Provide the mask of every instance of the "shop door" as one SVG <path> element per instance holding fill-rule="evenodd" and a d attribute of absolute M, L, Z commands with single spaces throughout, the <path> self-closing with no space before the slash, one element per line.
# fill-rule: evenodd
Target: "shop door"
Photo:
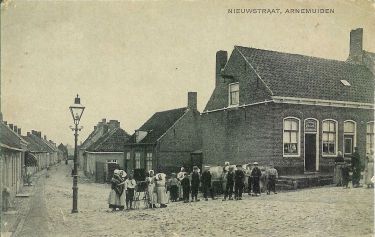
<path fill-rule="evenodd" d="M 305 171 L 311 172 L 315 172 L 316 170 L 316 134 L 305 134 Z"/>

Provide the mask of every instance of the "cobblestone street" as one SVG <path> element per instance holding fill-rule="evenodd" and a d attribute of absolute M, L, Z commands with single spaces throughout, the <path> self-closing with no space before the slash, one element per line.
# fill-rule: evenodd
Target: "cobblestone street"
<path fill-rule="evenodd" d="M 37 195 L 45 189 L 45 200 L 47 208 L 48 217 L 39 217 L 29 214 L 28 218 L 41 218 L 48 222 L 48 227 L 37 225 L 45 233 L 35 233 L 39 236 L 177 236 L 372 236 L 373 230 L 373 190 L 364 188 L 350 189 L 344 189 L 336 187 L 326 187 L 288 192 L 283 192 L 275 195 L 256 197 L 245 196 L 243 201 L 232 201 L 222 202 L 221 199 L 186 204 L 182 203 L 170 203 L 166 209 L 143 209 L 111 213 L 106 202 L 110 188 L 108 185 L 91 183 L 81 179 L 79 185 L 79 214 L 71 214 L 72 196 L 72 179 L 70 175 L 70 166 L 61 165 L 57 170 L 53 169 L 50 173 L 51 177 L 40 182 L 40 186 L 45 183 L 45 188 L 41 187 L 34 198 L 40 198 L 41 203 L 31 199 L 31 211 L 36 207 L 43 205 L 43 195 Z M 24 226 L 28 227 L 28 220 Z"/>

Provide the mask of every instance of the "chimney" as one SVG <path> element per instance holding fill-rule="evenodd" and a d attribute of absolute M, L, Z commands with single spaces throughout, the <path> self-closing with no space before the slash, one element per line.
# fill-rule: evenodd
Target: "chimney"
<path fill-rule="evenodd" d="M 19 135 L 23 135 L 21 133 L 21 128 L 18 128 L 17 132 Z"/>
<path fill-rule="evenodd" d="M 9 124 L 9 127 L 12 131 L 13 129 L 13 124 Z"/>
<path fill-rule="evenodd" d="M 108 123 L 109 129 L 112 130 L 112 129 L 119 128 L 120 126 L 120 122 L 117 120 L 110 120 Z"/>
<path fill-rule="evenodd" d="M 44 140 L 47 140 L 47 136 L 45 134 L 44 136 Z"/>
<path fill-rule="evenodd" d="M 227 51 L 224 51 L 220 50 L 222 51 L 217 51 L 216 56 L 216 84 L 214 85 L 218 86 L 222 81 L 221 76 L 221 72 L 222 70 L 225 66 L 226 65 L 228 56 Z"/>
<path fill-rule="evenodd" d="M 7 121 L 4 121 L 4 124 L 7 125 Z"/>
<path fill-rule="evenodd" d="M 18 129 L 16 125 L 14 125 L 13 130 L 13 131 L 17 133 Z"/>
<path fill-rule="evenodd" d="M 29 137 L 30 136 L 30 132 L 27 132 L 27 136 Z"/>
<path fill-rule="evenodd" d="M 36 132 L 38 137 L 41 138 L 42 136 L 41 137 L 41 132 Z"/>
<path fill-rule="evenodd" d="M 348 60 L 354 62 L 361 63 L 364 61 L 362 60 L 363 54 L 363 28 L 358 28 L 350 31 L 350 47 L 349 56 Z"/>
<path fill-rule="evenodd" d="M 197 92 L 188 92 L 188 108 L 192 110 L 197 110 Z"/>
<path fill-rule="evenodd" d="M 107 123 L 106 122 L 106 118 L 103 118 L 102 121 L 103 124 Z"/>
<path fill-rule="evenodd" d="M 36 136 L 38 136 L 37 132 L 34 130 L 32 130 L 31 133 Z"/>

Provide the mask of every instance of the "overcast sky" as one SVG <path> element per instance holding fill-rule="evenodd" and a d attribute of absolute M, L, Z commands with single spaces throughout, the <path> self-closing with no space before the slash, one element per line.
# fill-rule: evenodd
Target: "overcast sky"
<path fill-rule="evenodd" d="M 85 127 L 80 134 L 81 142 L 85 139 L 99 120 L 103 118 L 120 120 L 122 128 L 131 134 L 138 128 L 155 112 L 187 106 L 187 91 L 198 91 L 198 109 L 202 111 L 214 88 L 215 54 L 218 50 L 232 51 L 234 45 L 246 46 L 341 60 L 345 60 L 348 54 L 350 29 L 364 27 L 364 48 L 375 53 L 375 6 L 374 1 L 289 1 L 263 1 L 189 1 L 185 2 L 167 1 L 144 2 L 140 1 L 83 1 L 79 2 L 29 1 L 12 1 L 1 8 L 1 109 L 5 120 L 22 128 L 24 134 L 32 129 L 41 131 L 56 142 L 73 143 L 73 134 L 69 128 L 73 121 L 68 108 L 78 92 L 86 108 L 80 124 Z M 334 8 L 335 14 L 279 14 L 275 15 L 257 14 L 227 14 L 228 8 L 279 8 L 283 11 L 288 8 Z"/>

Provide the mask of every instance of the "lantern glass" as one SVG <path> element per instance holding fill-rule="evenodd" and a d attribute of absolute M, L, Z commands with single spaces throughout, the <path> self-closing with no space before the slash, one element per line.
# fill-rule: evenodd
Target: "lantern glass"
<path fill-rule="evenodd" d="M 78 124 L 82 116 L 83 112 L 85 108 L 83 105 L 81 105 L 79 96 L 77 94 L 77 98 L 76 96 L 74 104 L 69 107 L 75 124 Z"/>

